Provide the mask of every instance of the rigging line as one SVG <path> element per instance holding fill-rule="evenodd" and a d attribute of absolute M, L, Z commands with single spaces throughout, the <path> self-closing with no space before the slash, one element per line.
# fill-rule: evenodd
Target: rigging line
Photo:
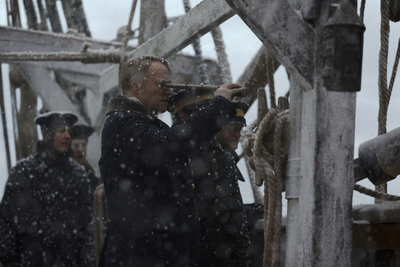
<path fill-rule="evenodd" d="M 390 82 L 388 90 L 389 101 L 392 93 L 394 82 L 396 77 L 397 71 L 400 55 L 400 38 L 399 38 L 397 51 L 395 60 L 393 68 Z"/>
<path fill-rule="evenodd" d="M 137 4 L 137 0 L 133 0 L 131 9 L 128 21 L 128 23 L 125 30 L 122 45 L 122 51 L 125 52 L 127 46 L 128 40 L 129 33 L 130 35 L 132 31 L 131 26 L 133 19 L 135 11 Z"/>
<path fill-rule="evenodd" d="M 198 68 L 200 78 L 202 83 L 208 84 L 209 82 L 208 75 L 207 77 L 206 70 L 206 66 L 204 60 L 202 56 L 202 52 L 201 47 L 200 40 L 199 38 L 195 38 L 192 43 L 195 53 L 195 60 L 197 64 L 197 70 Z M 183 0 L 184 8 L 186 13 L 188 13 L 191 9 L 190 5 L 189 0 Z"/>
<path fill-rule="evenodd" d="M 387 110 L 387 106 L 389 101 L 387 86 L 387 67 L 388 53 L 389 33 L 390 29 L 389 22 L 389 7 L 388 0 L 382 0 L 381 3 L 381 47 L 379 55 L 379 76 L 378 80 L 379 90 L 379 102 L 380 106 L 379 108 L 378 125 L 379 123 L 378 135 L 386 133 Z"/>
<path fill-rule="evenodd" d="M 360 17 L 362 22 L 364 22 L 364 16 L 365 8 L 366 0 L 362 0 L 361 2 L 360 11 Z"/>

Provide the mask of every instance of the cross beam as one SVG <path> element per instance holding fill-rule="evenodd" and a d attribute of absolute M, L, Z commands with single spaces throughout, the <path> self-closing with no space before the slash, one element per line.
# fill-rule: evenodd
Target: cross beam
<path fill-rule="evenodd" d="M 294 11 L 286 0 L 225 0 L 237 13 L 241 18 L 277 59 L 305 89 L 311 89 L 313 86 L 314 64 L 315 40 L 315 31 Z"/>

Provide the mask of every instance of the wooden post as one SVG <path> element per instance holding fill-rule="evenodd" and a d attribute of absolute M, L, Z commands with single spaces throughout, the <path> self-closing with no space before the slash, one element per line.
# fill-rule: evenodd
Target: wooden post
<path fill-rule="evenodd" d="M 21 27 L 21 19 L 19 11 L 19 7 L 18 0 L 10 0 L 10 14 L 12 18 L 12 26 L 17 27 Z"/>
<path fill-rule="evenodd" d="M 11 89 L 14 93 L 11 95 L 14 95 L 14 125 L 15 145 L 16 159 L 19 160 L 28 156 L 36 152 L 36 143 L 38 140 L 38 136 L 36 124 L 33 122 L 37 114 L 37 95 L 22 76 L 19 68 L 15 65 L 11 65 L 9 73 Z M 17 88 L 20 92 L 19 103 L 19 109 L 16 108 L 17 104 L 16 101 L 15 92 Z"/>
<path fill-rule="evenodd" d="M 327 91 L 323 85 L 322 68 L 322 43 L 323 37 L 322 30 L 328 18 L 329 5 L 338 2 L 333 0 L 323 0 L 320 13 L 313 24 L 308 24 L 293 9 L 287 1 L 275 0 L 226 0 L 265 45 L 290 72 L 291 80 L 291 99 L 300 93 L 302 98 L 300 150 L 297 144 L 293 144 L 289 158 L 292 159 L 288 180 L 301 180 L 297 197 L 294 191 L 286 196 L 294 201 L 290 203 L 288 216 L 292 216 L 292 211 L 298 210 L 298 216 L 288 218 L 292 225 L 289 230 L 287 244 L 296 244 L 289 248 L 292 255 L 288 255 L 286 266 L 351 266 L 352 222 L 351 218 L 352 206 L 354 136 L 355 120 L 355 105 L 356 93 Z M 293 111 L 291 103 L 291 126 L 296 125 L 292 132 L 299 127 L 300 118 L 293 118 L 299 107 Z"/>
<path fill-rule="evenodd" d="M 28 28 L 36 30 L 38 30 L 38 26 L 36 12 L 35 7 L 33 3 L 33 0 L 25 0 L 24 3 L 25 8 L 25 12 L 27 16 L 28 26 Z"/>
<path fill-rule="evenodd" d="M 140 24 L 139 39 L 139 45 L 144 43 L 151 38 L 163 30 L 166 26 L 166 18 L 164 6 L 164 0 L 142 0 L 141 3 Z"/>
<path fill-rule="evenodd" d="M 303 91 L 302 125 L 301 134 L 301 162 L 300 166 L 301 180 L 299 210 L 299 266 L 351 266 L 352 232 L 352 193 L 354 185 L 353 168 L 356 92 L 341 92 L 327 91 L 323 84 L 322 70 L 323 66 L 323 27 L 328 18 L 329 6 L 337 2 L 332 0 L 324 0 L 321 6 L 321 12 L 315 22 L 316 41 L 315 76 L 315 82 L 312 90 Z"/>
<path fill-rule="evenodd" d="M 302 118 L 302 90 L 298 86 L 294 79 L 290 79 L 290 101 L 289 124 L 289 146 L 287 167 L 285 185 L 285 197 L 287 200 L 287 207 L 286 244 L 286 251 L 285 262 L 286 266 L 297 266 L 298 262 L 299 230 L 299 203 L 301 180 L 300 168 L 301 156 L 301 140 Z"/>
<path fill-rule="evenodd" d="M 46 0 L 46 8 L 52 31 L 55 32 L 61 33 L 62 32 L 62 28 L 56 5 L 56 0 Z"/>
<path fill-rule="evenodd" d="M 4 90 L 2 77 L 2 73 L 1 64 L 0 65 L 0 102 L 1 116 L 3 129 L 4 143 L 6 151 L 7 166 L 8 174 L 11 169 L 11 163 L 10 148 L 10 144 L 8 136 L 7 127 L 4 98 Z"/>

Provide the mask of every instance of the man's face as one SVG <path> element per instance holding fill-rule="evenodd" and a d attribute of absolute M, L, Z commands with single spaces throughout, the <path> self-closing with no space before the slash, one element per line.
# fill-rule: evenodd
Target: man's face
<path fill-rule="evenodd" d="M 71 149 L 73 150 L 74 154 L 74 160 L 78 163 L 82 165 L 84 163 L 86 155 L 87 149 L 87 141 L 84 139 L 75 139 L 71 141 Z"/>
<path fill-rule="evenodd" d="M 216 137 L 219 142 L 224 149 L 230 152 L 231 152 L 237 149 L 240 136 L 241 136 L 240 132 L 242 128 L 242 125 L 238 124 L 228 124 L 223 127 L 221 131 L 216 134 Z"/>
<path fill-rule="evenodd" d="M 55 130 L 55 134 L 53 140 L 53 150 L 58 153 L 67 153 L 69 149 L 71 140 L 71 127 L 66 125 L 64 125 L 59 127 Z"/>
<path fill-rule="evenodd" d="M 157 61 L 153 61 L 147 71 L 146 75 L 146 79 L 144 83 L 144 92 L 139 92 L 139 95 L 137 97 L 149 110 L 156 114 L 162 113 L 166 111 L 168 103 L 169 97 L 173 93 L 171 88 L 164 88 L 163 85 L 165 83 L 171 83 L 171 76 L 169 71 L 167 67 L 162 63 Z"/>

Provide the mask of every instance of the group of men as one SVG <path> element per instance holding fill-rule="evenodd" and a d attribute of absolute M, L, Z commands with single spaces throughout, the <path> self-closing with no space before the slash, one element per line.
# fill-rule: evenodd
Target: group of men
<path fill-rule="evenodd" d="M 108 211 L 107 232 L 100 258 L 100 266 L 255 266 L 238 180 L 243 179 L 236 165 L 237 157 L 235 153 L 242 128 L 245 124 L 244 114 L 249 106 L 242 102 L 232 102 L 234 95 L 244 90 L 242 86 L 232 83 L 223 84 L 212 94 L 199 91 L 181 91 L 175 94 L 164 84 L 171 83 L 171 73 L 167 62 L 161 58 L 146 56 L 126 62 L 120 69 L 121 96 L 110 99 L 102 134 L 101 156 L 99 165 L 107 200 Z M 19 162 L 11 171 L 0 207 L 0 261 L 5 266 L 94 266 L 94 256 L 92 214 L 92 193 L 98 180 L 84 159 L 88 137 L 94 130 L 85 126 L 74 126 L 78 119 L 73 113 L 50 112 L 37 117 L 35 121 L 42 128 L 43 140 L 38 142 L 37 153 Z M 167 110 L 174 114 L 176 121 L 171 128 L 156 117 Z"/>

